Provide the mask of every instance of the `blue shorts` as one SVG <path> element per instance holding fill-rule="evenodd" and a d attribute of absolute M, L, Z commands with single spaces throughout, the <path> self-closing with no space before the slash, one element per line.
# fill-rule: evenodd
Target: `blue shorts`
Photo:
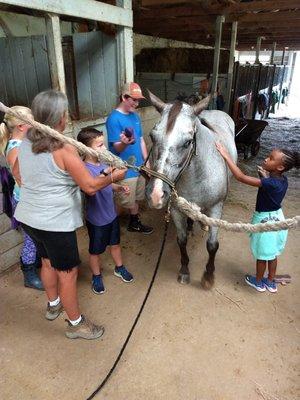
<path fill-rule="evenodd" d="M 86 225 L 88 230 L 89 240 L 89 253 L 95 255 L 101 254 L 105 251 L 107 246 L 118 245 L 120 242 L 120 229 L 119 220 L 117 216 L 112 222 L 106 225 L 101 226 L 97 226 L 92 224 L 88 221 L 86 221 Z"/>
<path fill-rule="evenodd" d="M 253 257 L 257 260 L 265 260 L 265 261 L 274 259 L 283 252 L 286 243 L 288 232 L 288 230 L 282 230 L 280 231 L 266 232 L 254 233 L 250 233 L 250 244 L 251 250 Z M 280 209 L 276 211 L 264 212 L 259 212 L 255 211 L 252 218 L 251 224 L 274 222 L 284 220 L 284 216 L 282 210 Z"/>

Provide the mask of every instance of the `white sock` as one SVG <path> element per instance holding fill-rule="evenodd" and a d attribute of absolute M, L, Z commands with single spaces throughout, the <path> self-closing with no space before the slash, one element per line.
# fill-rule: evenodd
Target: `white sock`
<path fill-rule="evenodd" d="M 82 318 L 81 314 L 80 317 L 78 319 L 74 320 L 69 320 L 71 324 L 71 325 L 75 326 L 79 324 Z"/>
<path fill-rule="evenodd" d="M 49 301 L 49 305 L 52 307 L 53 306 L 57 306 L 58 305 L 60 301 L 60 297 L 58 295 L 57 299 L 53 300 L 54 301 Z"/>

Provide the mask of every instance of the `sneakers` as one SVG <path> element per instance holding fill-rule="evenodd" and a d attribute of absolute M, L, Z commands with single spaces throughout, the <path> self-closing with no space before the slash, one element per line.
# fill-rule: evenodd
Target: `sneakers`
<path fill-rule="evenodd" d="M 121 278 L 123 282 L 127 282 L 128 283 L 133 281 L 133 277 L 131 273 L 125 268 L 127 267 L 122 266 L 120 267 L 115 267 L 114 274 L 116 276 Z"/>
<path fill-rule="evenodd" d="M 93 275 L 92 280 L 92 291 L 96 294 L 101 294 L 105 292 L 105 289 L 102 278 L 102 277 L 101 273 L 100 275 Z"/>
<path fill-rule="evenodd" d="M 247 275 L 245 277 L 245 282 L 250 286 L 254 288 L 258 291 L 260 292 L 264 292 L 266 289 L 265 284 L 261 281 L 257 281 L 255 276 Z"/>
<path fill-rule="evenodd" d="M 153 232 L 153 228 L 142 224 L 139 218 L 139 215 L 130 215 L 130 220 L 127 230 L 131 232 L 139 232 L 145 234 L 150 234 Z"/>
<path fill-rule="evenodd" d="M 78 324 L 74 326 L 67 320 L 65 321 L 68 322 L 68 327 L 65 333 L 66 337 L 72 339 L 81 338 L 89 340 L 100 338 L 104 333 L 104 328 L 103 326 L 99 326 L 94 324 L 82 315 L 82 319 L 81 320 Z"/>
<path fill-rule="evenodd" d="M 50 306 L 49 302 L 48 301 L 47 310 L 45 316 L 46 319 L 51 321 L 56 319 L 62 312 L 63 311 L 63 307 L 61 302 L 59 302 L 59 304 L 55 306 Z"/>
<path fill-rule="evenodd" d="M 267 278 L 263 278 L 262 281 L 265 287 L 269 292 L 273 293 L 277 292 L 277 285 L 275 281 L 271 281 Z"/>

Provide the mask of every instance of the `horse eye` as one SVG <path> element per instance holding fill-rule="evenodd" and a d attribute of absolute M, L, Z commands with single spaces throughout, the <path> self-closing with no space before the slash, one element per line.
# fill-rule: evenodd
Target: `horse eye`
<path fill-rule="evenodd" d="M 183 146 L 184 148 L 188 148 L 192 142 L 192 140 L 189 140 L 185 142 Z"/>

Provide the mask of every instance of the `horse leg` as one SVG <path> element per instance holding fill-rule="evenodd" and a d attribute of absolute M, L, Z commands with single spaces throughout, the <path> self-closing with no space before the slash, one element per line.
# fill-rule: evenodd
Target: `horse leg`
<path fill-rule="evenodd" d="M 172 210 L 172 217 L 176 227 L 177 231 L 177 242 L 180 249 L 181 257 L 181 267 L 179 271 L 178 278 L 178 282 L 182 284 L 186 284 L 190 283 L 190 274 L 188 266 L 189 259 L 186 248 L 187 242 L 187 218 L 181 213 L 176 210 Z"/>
<path fill-rule="evenodd" d="M 206 270 L 202 277 L 201 283 L 203 288 L 207 290 L 211 289 L 214 283 L 215 260 L 215 256 L 219 247 L 219 243 L 217 239 L 218 233 L 218 227 L 210 227 L 209 234 L 206 245 L 208 253 L 209 253 L 209 257 L 208 261 L 206 265 Z M 210 210 L 209 210 L 208 214 L 210 217 L 218 219 L 221 218 L 223 206 L 223 202 L 219 203 Z"/>

